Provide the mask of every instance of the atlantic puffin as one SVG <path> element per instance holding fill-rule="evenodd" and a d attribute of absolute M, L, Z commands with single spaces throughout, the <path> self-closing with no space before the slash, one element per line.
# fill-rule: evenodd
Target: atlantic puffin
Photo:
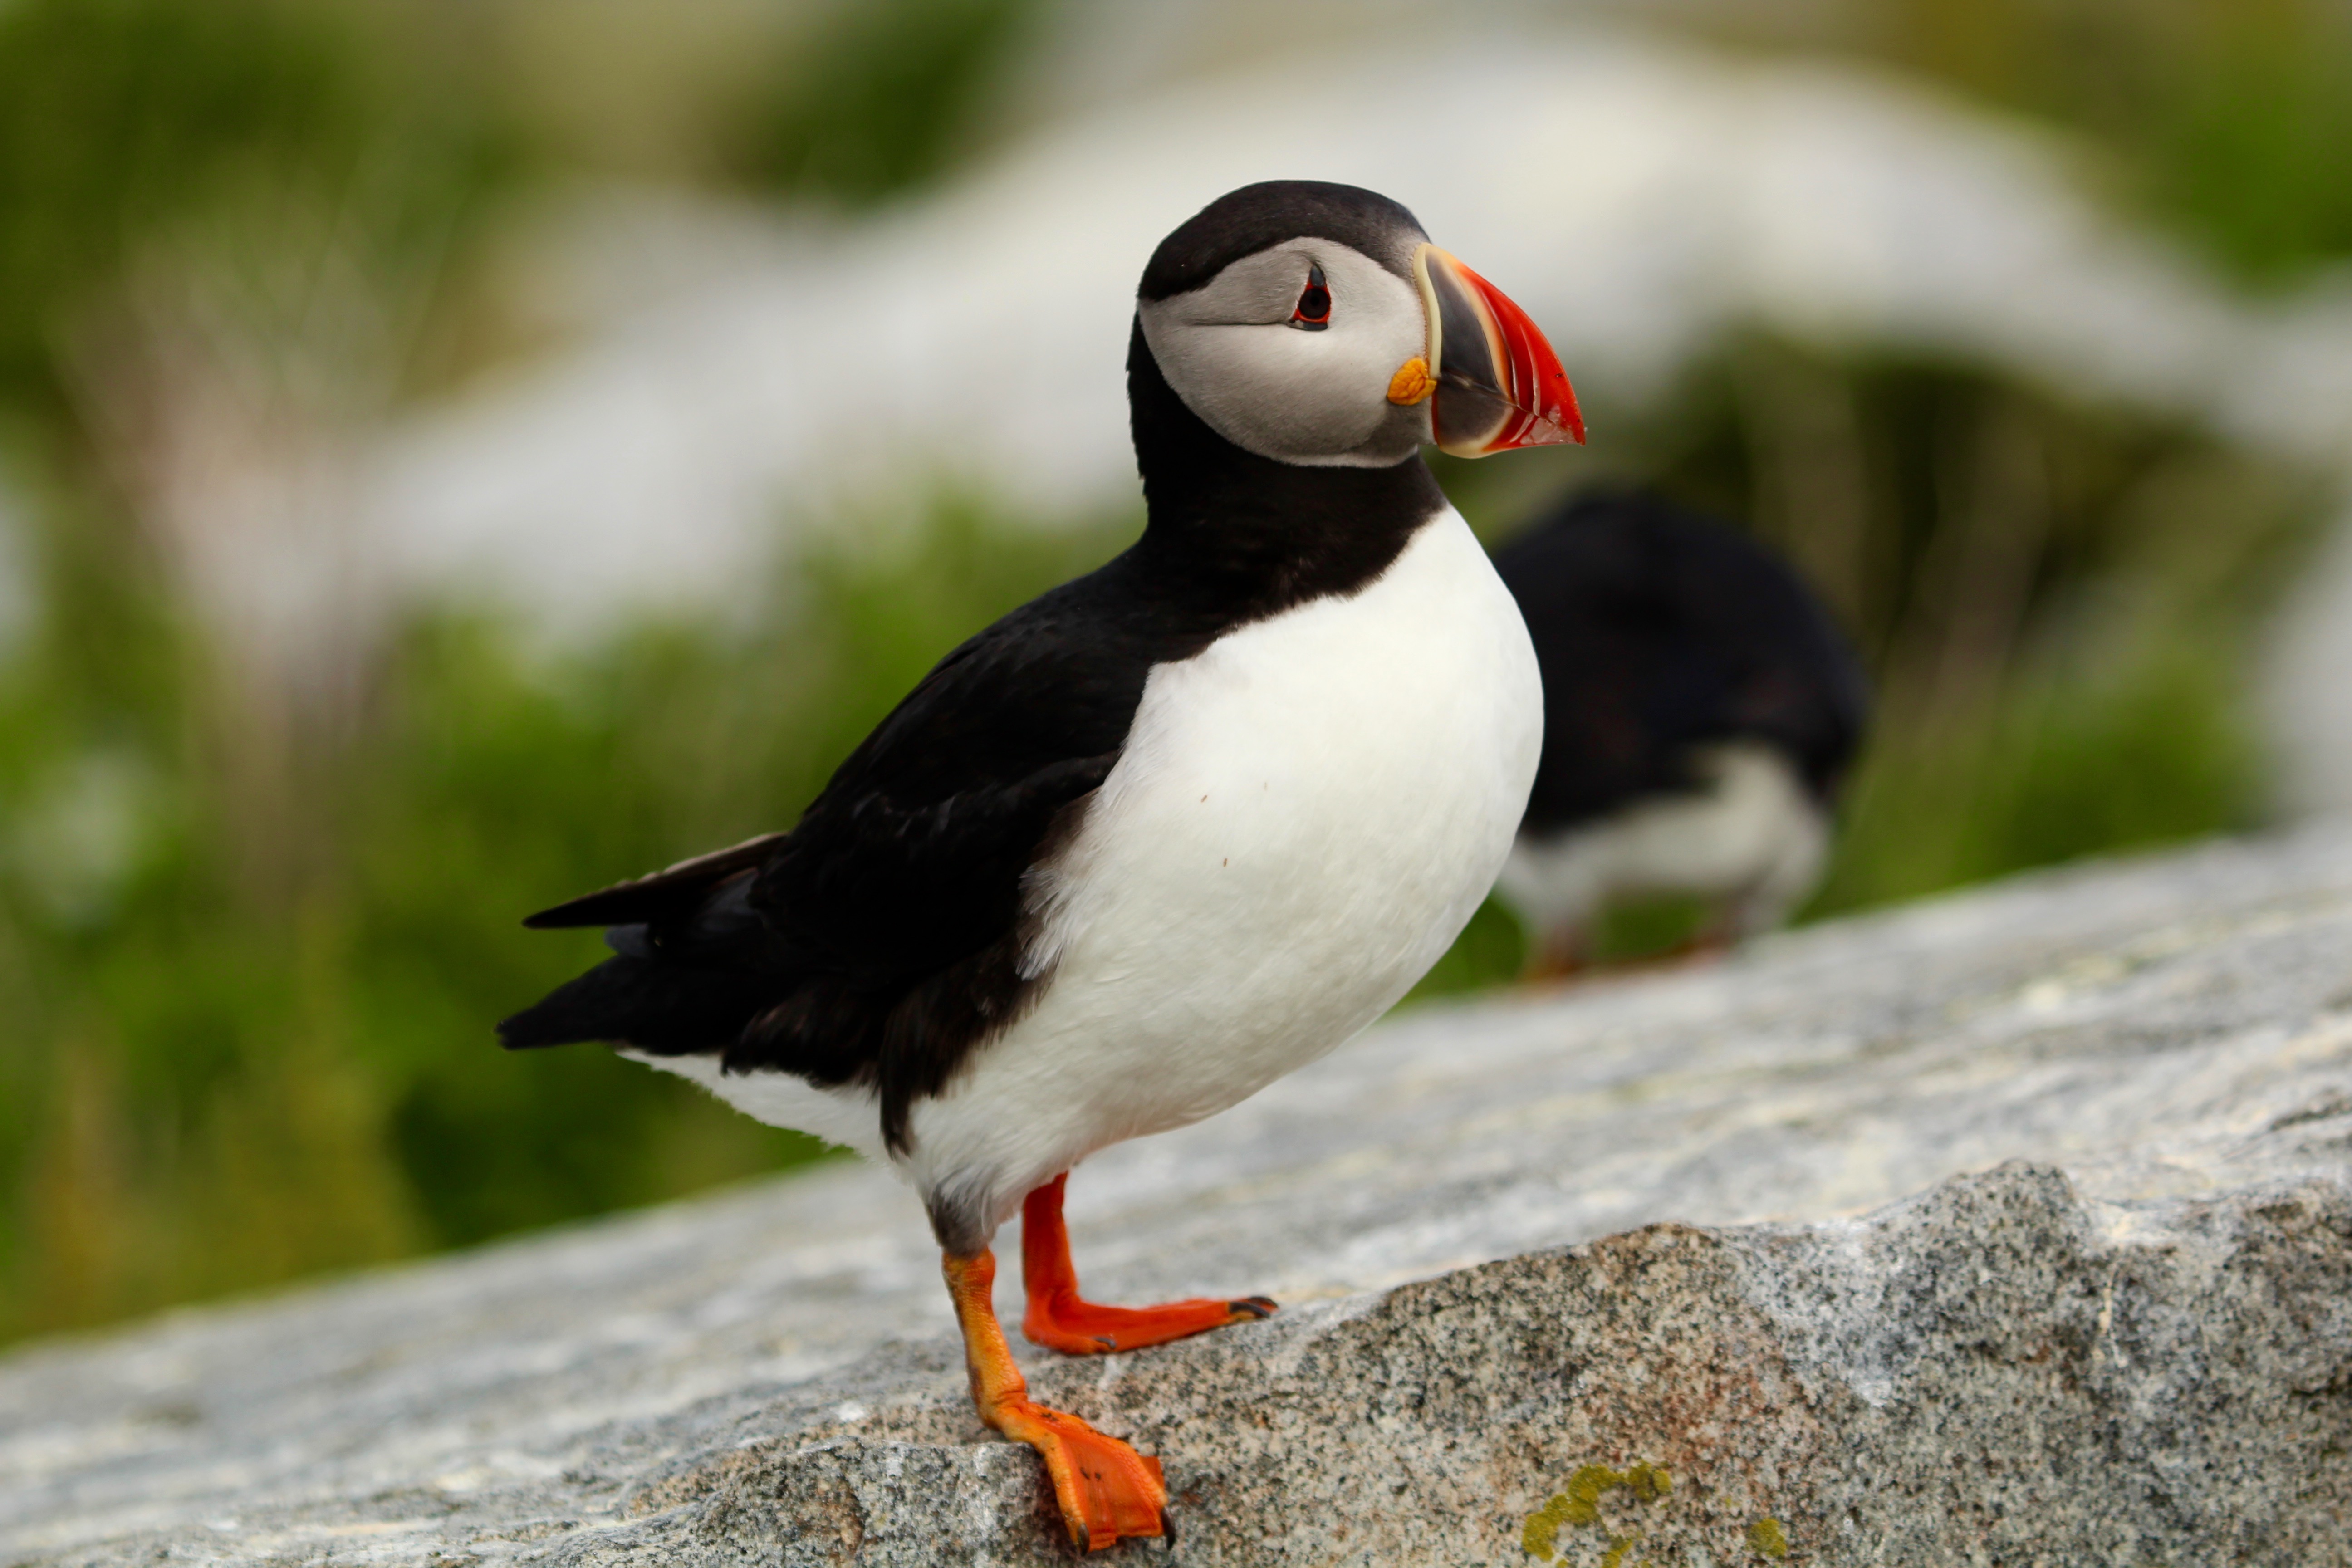
<path fill-rule="evenodd" d="M 1383 195 L 1341 184 L 1284 180 L 1230 192 L 1167 236 L 1143 270 L 1128 350 L 1128 398 L 1148 522 L 1123 554 L 1013 612 L 950 652 L 848 757 L 794 826 L 531 915 L 530 928 L 604 926 L 614 955 L 499 1026 L 509 1048 L 593 1041 L 694 1080 L 762 1121 L 805 1131 L 889 1163 L 919 1192 L 938 1240 L 981 1420 L 1040 1452 L 1073 1541 L 1087 1550 L 1164 1532 L 1166 1493 L 1157 1460 L 1030 1399 L 992 1309 L 992 1234 L 1022 1212 L 1027 1338 L 1076 1355 L 1147 1346 L 1273 1312 L 1264 1297 L 1112 1309 L 1080 1297 L 1060 1213 L 1066 1173 L 1094 1150 L 1206 1118 L 1338 1047 L 1389 1008 L 1446 949 L 1488 892 L 1520 821 L 1542 742 L 1538 663 L 1517 605 L 1419 456 L 1424 443 L 1465 456 L 1583 439 L 1574 394 L 1552 348 L 1527 315 Z"/>
<path fill-rule="evenodd" d="M 1615 898 L 1642 894 L 1694 894 L 1711 904 L 1700 944 L 1723 945 L 1775 926 L 1816 886 L 1831 838 L 1835 801 L 1865 731 L 1867 677 L 1831 612 L 1787 562 L 1735 529 L 1643 489 L 1570 496 L 1496 552 L 1496 566 L 1528 626 L 1543 675 L 1546 736 L 1535 784 L 1497 890 L 1530 930 L 1530 973 L 1560 976 L 1585 962 L 1593 919 Z"/>

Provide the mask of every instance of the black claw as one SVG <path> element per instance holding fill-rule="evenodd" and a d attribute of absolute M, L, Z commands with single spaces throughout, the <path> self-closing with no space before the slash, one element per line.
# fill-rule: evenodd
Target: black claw
<path fill-rule="evenodd" d="M 1165 1550 L 1171 1552 L 1177 1548 L 1177 1529 L 1174 1520 L 1164 1505 L 1159 1511 Z"/>
<path fill-rule="evenodd" d="M 1261 1320 L 1269 1316 L 1278 1310 L 1276 1302 L 1266 1297 L 1253 1297 L 1230 1301 L 1228 1305 L 1230 1309 Z"/>

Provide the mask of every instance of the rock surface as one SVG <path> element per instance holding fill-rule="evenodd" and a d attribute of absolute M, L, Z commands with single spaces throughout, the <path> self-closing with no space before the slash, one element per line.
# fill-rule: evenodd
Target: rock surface
<path fill-rule="evenodd" d="M 1113 1557 L 1249 1564 L 2352 1563 L 2352 832 L 2340 827 L 2051 876 L 1774 940 L 1717 967 L 1407 1015 L 1219 1120 L 1099 1156 L 1074 1178 L 1069 1208 L 1082 1271 L 1106 1300 L 1271 1289 L 1287 1304 L 1273 1321 L 1135 1355 L 1031 1363 L 1040 1392 L 1164 1458 L 1182 1537 Z M 849 1165 L 252 1304 L 184 1311 L 118 1334 L 31 1346 L 0 1360 L 0 1561 L 22 1562 L 1003 1563 L 1065 1562 L 1029 1453 L 990 1439 L 971 1415 L 920 1213 L 884 1173 Z"/>

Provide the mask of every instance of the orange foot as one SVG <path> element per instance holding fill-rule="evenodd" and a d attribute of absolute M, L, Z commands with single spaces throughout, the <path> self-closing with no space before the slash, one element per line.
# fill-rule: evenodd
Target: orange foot
<path fill-rule="evenodd" d="M 984 1421 L 1006 1436 L 1036 1448 L 1045 1461 L 1065 1523 L 1075 1543 L 1088 1551 L 1103 1550 L 1123 1538 L 1160 1537 L 1166 1532 L 1166 1489 L 1159 1460 L 1095 1429 L 1081 1419 L 1016 1396 L 982 1413 Z"/>
<path fill-rule="evenodd" d="M 1622 963 L 1614 967 L 1624 973 L 1658 972 L 1705 966 L 1727 955 L 1735 943 L 1727 931 L 1708 926 L 1663 950 Z"/>
<path fill-rule="evenodd" d="M 1034 1404 L 993 1312 L 994 1259 L 986 1249 L 968 1258 L 946 1255 L 942 1266 L 962 1332 L 975 1406 L 985 1425 L 1037 1450 L 1045 1462 L 1062 1518 L 1075 1545 L 1085 1551 L 1102 1550 L 1124 1539 L 1166 1535 L 1166 1491 L 1160 1463 L 1073 1415 Z"/>
<path fill-rule="evenodd" d="M 1278 1309 L 1272 1300 L 1257 1296 L 1234 1300 L 1195 1299 L 1138 1309 L 1099 1306 L 1080 1298 L 1062 1211 L 1067 1173 L 1029 1194 L 1024 1206 L 1024 1260 L 1027 1306 L 1023 1324 L 1024 1335 L 1034 1343 L 1068 1354 L 1091 1354 L 1157 1345 L 1233 1323 L 1262 1320 Z"/>
<path fill-rule="evenodd" d="M 1580 928 L 1571 927 L 1539 935 L 1531 944 L 1520 978 L 1522 984 L 1532 985 L 1558 984 L 1580 978 L 1590 965 L 1584 951 L 1584 932 Z"/>

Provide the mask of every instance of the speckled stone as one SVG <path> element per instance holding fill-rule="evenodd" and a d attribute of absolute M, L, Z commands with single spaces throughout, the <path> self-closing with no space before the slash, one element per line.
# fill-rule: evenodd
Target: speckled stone
<path fill-rule="evenodd" d="M 2352 831 L 2327 830 L 2048 877 L 1777 940 L 1717 968 L 1411 1015 L 1211 1124 L 1109 1152 L 1074 1178 L 1070 1207 L 1082 1271 L 1106 1299 L 1274 1288 L 1287 1305 L 1275 1320 L 1129 1356 L 1029 1362 L 1038 1392 L 1163 1458 L 1181 1534 L 1173 1547 L 1131 1542 L 1108 1560 L 1245 1564 L 2348 1564 L 2352 1544 Z M 59 1563 L 1016 1564 L 1068 1562 L 1031 1455 L 990 1438 L 971 1415 L 919 1211 L 881 1173 L 847 1166 L 244 1306 L 208 1309 L 0 1358 L 0 1560 Z"/>
<path fill-rule="evenodd" d="M 1855 1223 L 1711 1232 L 1669 1224 L 1327 1304 L 1159 1355 L 1055 1369 L 1037 1380 L 1049 1397 L 1162 1456 L 1183 1528 L 1172 1560 L 1207 1564 L 1604 1563 L 1727 1563 L 1769 1560 L 1827 1563 L 2343 1563 L 2352 1545 L 2352 1207 L 2340 1185 L 2315 1181 L 2225 1199 L 2118 1205 L 2084 1203 L 2056 1170 L 2020 1163 L 1951 1182 Z M 975 1443 L 950 1388 L 696 1456 L 622 1496 L 617 1527 L 568 1535 L 550 1554 L 565 1563 L 1021 1563 L 1066 1561 L 1031 1468 L 1002 1446 Z"/>

